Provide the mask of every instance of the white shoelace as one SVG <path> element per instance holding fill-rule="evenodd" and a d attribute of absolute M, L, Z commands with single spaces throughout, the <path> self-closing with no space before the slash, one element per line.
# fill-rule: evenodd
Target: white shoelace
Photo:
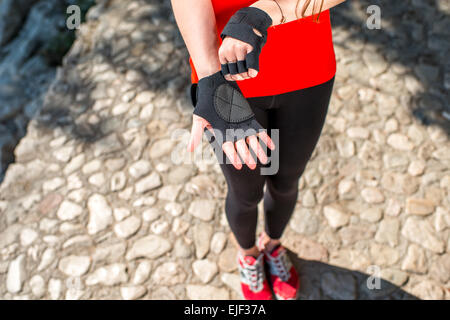
<path fill-rule="evenodd" d="M 254 265 L 250 265 L 246 263 L 243 256 L 241 260 L 244 266 L 243 268 L 239 263 L 239 268 L 241 277 L 241 281 L 247 284 L 253 292 L 257 292 L 263 289 L 263 282 L 265 277 L 263 267 L 262 259 L 264 255 L 260 255 Z"/>
<path fill-rule="evenodd" d="M 268 254 L 268 259 L 267 259 L 269 266 L 271 274 L 277 275 L 284 282 L 285 282 L 290 278 L 290 274 L 289 270 L 290 270 L 292 265 L 284 250 L 280 250 L 278 256 L 274 257 L 273 257 Z"/>

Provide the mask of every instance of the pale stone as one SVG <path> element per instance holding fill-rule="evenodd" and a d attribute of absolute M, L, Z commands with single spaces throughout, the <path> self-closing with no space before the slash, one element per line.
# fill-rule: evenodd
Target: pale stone
<path fill-rule="evenodd" d="M 374 232 L 371 230 L 367 230 L 369 229 L 365 226 L 358 225 L 354 224 L 350 224 L 352 225 L 342 227 L 338 233 L 341 239 L 344 246 L 348 246 L 352 244 L 363 240 L 367 240 L 373 238 L 373 236 Z"/>
<path fill-rule="evenodd" d="M 59 219 L 64 220 L 70 220 L 74 219 L 80 215 L 81 215 L 83 211 L 82 207 L 77 204 L 67 200 L 66 200 L 61 203 L 61 204 L 57 212 L 57 215 Z"/>
<path fill-rule="evenodd" d="M 149 173 L 151 169 L 151 165 L 149 161 L 145 160 L 139 160 L 131 165 L 129 168 L 129 172 L 131 176 L 135 178 L 139 178 Z"/>
<path fill-rule="evenodd" d="M 223 232 L 216 232 L 213 236 L 211 242 L 211 251 L 215 253 L 216 254 L 220 254 L 224 248 L 227 240 L 227 237 L 225 233 Z"/>
<path fill-rule="evenodd" d="M 309 187 L 315 187 L 320 185 L 322 179 L 319 173 L 316 169 L 312 168 L 310 169 L 305 171 L 304 176 L 306 182 Z"/>
<path fill-rule="evenodd" d="M 433 282 L 426 280 L 418 282 L 414 287 L 411 288 L 411 294 L 418 297 L 418 298 L 426 300 L 442 300 L 444 296 L 444 290 L 440 286 Z"/>
<path fill-rule="evenodd" d="M 125 287 L 121 287 L 120 291 L 121 295 L 124 300 L 135 300 L 140 298 L 146 294 L 147 293 L 147 289 L 143 286 L 127 286 Z"/>
<path fill-rule="evenodd" d="M 355 146 L 353 141 L 346 139 L 339 139 L 336 141 L 336 145 L 338 149 L 339 153 L 339 155 L 345 158 L 349 158 L 352 157 L 355 153 Z"/>
<path fill-rule="evenodd" d="M 394 133 L 388 136 L 387 142 L 391 147 L 398 150 L 407 151 L 411 151 L 414 147 L 414 145 L 409 141 L 408 137 L 402 134 L 396 133 Z"/>
<path fill-rule="evenodd" d="M 66 146 L 58 149 L 53 152 L 53 157 L 59 161 L 64 162 L 68 162 L 71 158 L 73 154 L 74 150 L 74 147 L 72 146 Z"/>
<path fill-rule="evenodd" d="M 48 291 L 52 300 L 58 300 L 60 297 L 62 289 L 62 281 L 59 279 L 52 278 L 49 280 L 48 287 Z"/>
<path fill-rule="evenodd" d="M 367 139 L 369 136 L 369 131 L 367 128 L 359 127 L 351 127 L 347 129 L 347 135 L 351 138 L 363 139 Z"/>
<path fill-rule="evenodd" d="M 22 230 L 20 234 L 20 242 L 23 247 L 25 247 L 31 245 L 38 237 L 38 233 L 34 230 L 30 228 L 26 228 Z"/>
<path fill-rule="evenodd" d="M 179 203 L 173 202 L 169 202 L 171 203 L 167 203 L 164 207 L 164 210 L 172 215 L 172 216 L 177 217 L 181 215 L 183 211 L 183 206 Z"/>
<path fill-rule="evenodd" d="M 399 270 L 391 268 L 387 268 L 389 269 L 382 269 L 380 273 L 380 277 L 384 280 L 388 281 L 399 287 L 400 287 L 404 284 L 405 284 L 408 279 L 408 274 Z"/>
<path fill-rule="evenodd" d="M 313 210 L 306 208 L 297 208 L 294 212 L 293 216 L 289 223 L 289 225 L 295 232 L 306 235 L 311 235 L 317 233 L 319 227 L 320 221 L 316 214 L 315 214 Z"/>
<path fill-rule="evenodd" d="M 131 211 L 127 208 L 114 208 L 113 211 L 113 213 L 115 220 L 119 222 L 123 220 L 131 215 Z"/>
<path fill-rule="evenodd" d="M 15 260 L 11 261 L 8 268 L 8 272 L 6 278 L 6 288 L 8 292 L 13 293 L 17 293 L 21 291 L 23 283 L 26 278 L 25 259 L 25 255 L 21 253 Z"/>
<path fill-rule="evenodd" d="M 150 190 L 157 188 L 162 185 L 161 179 L 158 173 L 154 172 L 149 175 L 143 178 L 136 183 L 135 188 L 136 193 L 143 193 Z"/>
<path fill-rule="evenodd" d="M 162 200 L 173 201 L 175 201 L 178 196 L 178 195 L 182 188 L 182 185 L 167 185 L 169 186 L 164 186 L 159 190 L 158 194 L 158 198 Z"/>
<path fill-rule="evenodd" d="M 104 185 L 105 183 L 105 177 L 103 173 L 101 172 L 97 173 L 96 173 L 90 176 L 88 180 L 89 183 L 97 187 L 100 187 Z"/>
<path fill-rule="evenodd" d="M 302 198 L 302 200 L 301 202 L 304 207 L 314 207 L 316 203 L 315 197 L 313 192 L 311 192 L 313 191 L 309 189 L 307 190 L 306 190 Z"/>
<path fill-rule="evenodd" d="M 125 242 L 114 243 L 116 244 L 106 245 L 97 245 L 93 254 L 92 257 L 95 262 L 106 262 L 111 263 L 122 259 L 125 253 L 127 246 Z"/>
<path fill-rule="evenodd" d="M 82 168 L 82 170 L 83 174 L 88 175 L 92 174 L 100 169 L 102 165 L 102 163 L 100 160 L 96 159 L 93 160 L 85 164 Z"/>
<path fill-rule="evenodd" d="M 184 282 L 187 276 L 187 275 L 184 271 L 181 266 L 174 262 L 165 262 L 156 268 L 152 276 L 152 280 L 159 285 L 166 286 L 174 285 L 179 284 Z"/>
<path fill-rule="evenodd" d="M 382 243 L 386 243 L 393 247 L 397 246 L 398 242 L 399 222 L 397 219 L 392 218 L 390 219 L 386 218 L 380 222 L 377 233 L 375 235 L 375 240 L 378 242 Z"/>
<path fill-rule="evenodd" d="M 150 230 L 155 234 L 162 234 L 168 231 L 169 227 L 169 223 L 168 222 L 161 219 L 160 220 L 154 221 L 150 226 Z"/>
<path fill-rule="evenodd" d="M 241 286 L 240 283 L 240 279 L 239 275 L 233 273 L 229 273 L 225 272 L 226 273 L 222 273 L 221 277 L 220 277 L 223 283 L 233 290 L 234 290 L 236 294 L 238 294 L 239 297 L 243 299 Z"/>
<path fill-rule="evenodd" d="M 432 263 L 430 267 L 430 275 L 437 281 L 441 283 L 447 283 L 450 279 L 450 254 L 448 253 L 447 253 L 440 256 L 438 256 L 437 260 Z"/>
<path fill-rule="evenodd" d="M 341 180 L 338 185 L 338 192 L 341 198 L 344 199 L 350 199 L 354 197 L 355 195 L 354 191 L 355 189 L 355 183 L 351 180 Z"/>
<path fill-rule="evenodd" d="M 114 231 L 116 235 L 120 238 L 128 238 L 134 234 L 138 231 L 141 225 L 141 221 L 138 217 L 132 216 L 118 223 L 114 226 Z"/>
<path fill-rule="evenodd" d="M 401 268 L 406 271 L 410 272 L 423 273 L 427 273 L 427 259 L 425 255 L 425 251 L 417 245 L 411 244 L 408 248 L 408 253 L 407 251 L 406 256 L 403 260 Z"/>
<path fill-rule="evenodd" d="M 146 209 L 142 214 L 142 217 L 144 221 L 149 222 L 156 220 L 160 215 L 160 210 L 156 208 L 148 208 L 150 209 Z"/>
<path fill-rule="evenodd" d="M 97 233 L 105 229 L 112 224 L 113 220 L 112 211 L 104 196 L 98 194 L 94 194 L 88 199 L 89 221 L 87 227 L 88 233 L 92 235 Z"/>
<path fill-rule="evenodd" d="M 390 216 L 398 216 L 401 210 L 401 205 L 397 200 L 390 198 L 392 199 L 388 199 L 387 204 L 385 209 L 385 213 Z"/>
<path fill-rule="evenodd" d="M 323 210 L 325 216 L 327 220 L 329 225 L 333 228 L 338 228 L 348 224 L 350 216 L 344 211 L 342 207 L 338 206 L 325 206 Z"/>
<path fill-rule="evenodd" d="M 413 176 L 418 176 L 424 173 L 426 165 L 425 161 L 421 160 L 415 160 L 411 162 L 408 168 L 408 173 Z"/>
<path fill-rule="evenodd" d="M 62 258 L 59 262 L 58 267 L 60 271 L 71 277 L 78 277 L 85 274 L 88 270 L 91 264 L 91 258 L 88 256 L 78 256 L 73 255 Z"/>
<path fill-rule="evenodd" d="M 43 297 L 45 293 L 46 288 L 44 279 L 39 275 L 35 275 L 30 279 L 29 284 L 34 297 L 38 299 Z"/>
<path fill-rule="evenodd" d="M 108 170 L 114 172 L 116 172 L 122 169 L 125 164 L 125 159 L 123 158 L 111 158 L 113 159 L 108 159 L 105 161 L 105 165 Z"/>
<path fill-rule="evenodd" d="M 434 224 L 436 231 L 440 232 L 450 227 L 450 211 L 442 207 L 436 207 L 436 212 Z"/>
<path fill-rule="evenodd" d="M 381 245 L 376 243 L 372 243 L 370 247 L 370 253 L 373 260 L 376 265 L 383 266 L 390 266 L 394 264 L 398 261 L 399 257 L 399 252 L 395 249 L 385 245 Z"/>
<path fill-rule="evenodd" d="M 115 264 L 108 265 L 97 269 L 91 274 L 87 277 L 85 282 L 87 286 L 95 285 L 99 284 L 109 286 L 114 286 L 121 283 L 126 283 L 128 280 L 128 276 L 126 270 L 126 265 L 119 263 L 113 263 Z"/>
<path fill-rule="evenodd" d="M 395 118 L 391 118 L 387 120 L 384 127 L 384 131 L 387 133 L 392 133 L 398 130 L 398 122 Z"/>
<path fill-rule="evenodd" d="M 409 240 L 418 244 L 425 248 L 437 253 L 443 253 L 445 245 L 443 241 L 438 238 L 434 231 L 432 226 L 428 221 L 413 217 L 408 217 L 403 227 L 401 232 L 403 236 Z"/>
<path fill-rule="evenodd" d="M 421 216 L 428 215 L 432 213 L 433 213 L 435 209 L 434 202 L 427 199 L 412 198 L 408 198 L 406 201 L 406 211 L 408 214 L 423 215 Z"/>
<path fill-rule="evenodd" d="M 382 216 L 382 211 L 380 208 L 372 207 L 374 208 L 369 208 L 361 212 L 360 215 L 361 219 L 371 222 L 376 222 L 380 220 Z"/>
<path fill-rule="evenodd" d="M 169 153 L 173 148 L 175 141 L 174 141 L 170 139 L 163 139 L 156 141 L 151 147 L 149 153 L 151 158 L 154 159 L 161 157 Z"/>
<path fill-rule="evenodd" d="M 148 236 L 141 238 L 134 243 L 129 251 L 127 252 L 126 257 L 127 260 L 132 260 L 137 258 L 144 257 L 151 259 L 159 257 L 167 252 L 172 249 L 171 243 L 166 239 L 156 235 L 148 235 Z"/>
<path fill-rule="evenodd" d="M 54 248 L 47 248 L 43 253 L 41 259 L 41 261 L 37 269 L 39 271 L 41 271 L 47 269 L 53 261 L 55 261 L 56 256 L 56 252 Z"/>
<path fill-rule="evenodd" d="M 71 160 L 65 167 L 63 171 L 64 175 L 68 175 L 72 173 L 77 170 L 84 164 L 86 155 L 83 153 L 80 154 L 73 158 Z"/>
<path fill-rule="evenodd" d="M 200 199 L 198 200 L 194 200 L 190 205 L 188 211 L 191 215 L 199 219 L 204 221 L 208 221 L 212 220 L 216 210 L 216 202 L 213 200 L 204 199 Z"/>
<path fill-rule="evenodd" d="M 204 222 L 193 225 L 193 238 L 196 251 L 196 255 L 197 259 L 201 259 L 208 253 L 211 240 L 213 233 L 213 228 L 211 224 L 203 223 Z"/>
<path fill-rule="evenodd" d="M 365 202 L 372 204 L 380 203 L 384 201 L 384 196 L 379 189 L 372 187 L 366 187 L 361 191 L 361 195 Z"/>
<path fill-rule="evenodd" d="M 175 218 L 172 225 L 172 229 L 171 229 L 174 234 L 179 235 L 183 234 L 189 229 L 190 225 L 188 222 L 177 217 L 178 218 Z"/>
<path fill-rule="evenodd" d="M 215 262 L 211 261 L 207 259 L 202 259 L 204 260 L 197 260 L 192 264 L 192 268 L 194 272 L 195 275 L 205 284 L 211 281 L 214 276 L 218 273 L 218 268 Z"/>
<path fill-rule="evenodd" d="M 67 178 L 67 187 L 66 185 L 67 190 L 71 190 L 78 189 L 83 187 L 83 183 L 78 173 L 76 172 L 72 174 Z"/>
<path fill-rule="evenodd" d="M 47 192 L 53 191 L 59 188 L 63 185 L 65 181 L 63 178 L 59 177 L 56 177 L 52 179 L 44 182 L 42 186 L 44 193 L 49 193 Z"/>
<path fill-rule="evenodd" d="M 110 181 L 110 190 L 113 192 L 120 191 L 124 189 L 125 188 L 127 179 L 125 173 L 122 171 L 120 171 L 113 174 Z"/>
<path fill-rule="evenodd" d="M 151 270 L 151 265 L 150 261 L 146 260 L 142 261 L 141 261 L 136 269 L 132 282 L 134 283 L 132 284 L 138 285 L 143 284 L 148 278 L 150 274 Z"/>
<path fill-rule="evenodd" d="M 229 300 L 229 291 L 224 288 L 219 288 L 209 285 L 187 285 L 186 289 L 186 293 L 189 299 L 194 300 Z"/>

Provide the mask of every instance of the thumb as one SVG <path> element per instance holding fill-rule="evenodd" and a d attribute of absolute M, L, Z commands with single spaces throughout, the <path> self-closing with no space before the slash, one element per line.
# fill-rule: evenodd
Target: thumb
<path fill-rule="evenodd" d="M 197 118 L 194 118 L 191 131 L 190 139 L 187 148 L 188 151 L 191 152 L 197 147 L 201 140 L 204 127 L 204 126 L 201 120 Z"/>

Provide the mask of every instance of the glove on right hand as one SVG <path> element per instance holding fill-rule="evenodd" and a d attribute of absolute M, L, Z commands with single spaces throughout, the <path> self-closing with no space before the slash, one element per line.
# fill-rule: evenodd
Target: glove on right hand
<path fill-rule="evenodd" d="M 257 133 L 261 130 L 265 130 L 256 119 L 254 114 L 248 102 L 243 95 L 239 87 L 235 81 L 227 81 L 223 76 L 220 70 L 214 74 L 200 79 L 196 88 L 191 94 L 196 95 L 191 99 L 195 105 L 193 113 L 203 118 L 208 121 L 214 130 L 221 134 L 220 138 L 216 135 L 216 140 L 221 142 L 230 141 L 234 142 Z"/>
<path fill-rule="evenodd" d="M 252 52 L 248 53 L 245 60 L 224 64 L 222 64 L 222 71 L 223 75 L 231 74 L 235 74 L 247 72 L 249 68 L 259 71 L 259 56 L 263 47 L 267 40 L 267 30 L 272 24 L 272 18 L 264 11 L 255 7 L 244 7 L 236 12 L 230 19 L 221 34 L 222 41 L 227 36 L 240 40 L 249 44 L 253 47 Z M 254 32 L 253 28 L 259 31 L 262 35 L 262 37 L 258 35 Z"/>

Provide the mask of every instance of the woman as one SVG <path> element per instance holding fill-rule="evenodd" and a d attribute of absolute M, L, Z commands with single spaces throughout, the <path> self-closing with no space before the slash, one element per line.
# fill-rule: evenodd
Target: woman
<path fill-rule="evenodd" d="M 240 273 L 242 293 L 245 299 L 254 300 L 273 299 L 272 290 L 277 299 L 296 299 L 299 287 L 298 276 L 280 241 L 281 236 L 294 210 L 298 194 L 298 182 L 319 138 L 326 116 L 334 82 L 336 64 L 332 39 L 329 9 L 345 0 L 171 0 L 176 20 L 190 55 L 193 89 L 198 83 L 198 91 L 193 94 L 194 111 L 191 135 L 188 150 L 192 151 L 201 141 L 203 132 L 211 132 L 219 143 L 228 162 L 219 164 L 226 179 L 228 188 L 225 205 L 226 217 L 238 244 L 237 260 Z M 225 128 L 238 128 L 241 122 L 229 123 L 240 117 L 247 120 L 247 127 L 255 129 L 278 129 L 278 144 L 274 143 L 267 131 L 259 130 L 244 135 L 218 140 L 217 133 L 223 133 Z M 278 154 L 278 171 L 271 175 L 262 175 L 261 170 L 269 161 L 261 142 Z M 264 202 L 265 227 L 256 244 L 257 206 L 262 198 Z M 264 272 L 264 263 L 269 264 L 270 278 Z M 221 112 L 221 108 L 227 108 L 227 119 Z M 249 25 L 258 38 L 249 33 Z"/>

